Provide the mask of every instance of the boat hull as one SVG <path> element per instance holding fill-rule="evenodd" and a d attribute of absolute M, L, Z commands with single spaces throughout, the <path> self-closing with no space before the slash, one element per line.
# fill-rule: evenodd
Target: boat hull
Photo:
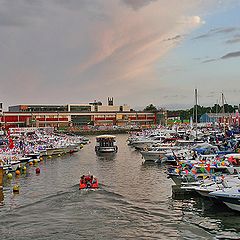
<path fill-rule="evenodd" d="M 96 147 L 95 150 L 97 153 L 116 153 L 117 151 L 117 147 Z"/>

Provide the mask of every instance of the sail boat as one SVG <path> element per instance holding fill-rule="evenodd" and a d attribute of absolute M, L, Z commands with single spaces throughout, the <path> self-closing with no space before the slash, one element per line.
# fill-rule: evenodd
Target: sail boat
<path fill-rule="evenodd" d="M 198 90 L 196 89 L 194 89 L 195 97 L 195 103 L 193 107 L 193 113 L 191 117 L 190 118 L 190 122 L 191 136 L 192 138 L 197 140 L 198 136 L 197 128 L 198 120 L 198 113 L 197 109 L 198 101 Z"/>
<path fill-rule="evenodd" d="M 221 95 L 222 109 L 222 113 L 223 127 L 223 133 L 226 134 L 226 116 L 225 112 L 226 114 L 225 110 L 225 106 L 224 106 L 226 102 L 227 104 L 226 99 L 224 95 L 222 91 Z"/>
<path fill-rule="evenodd" d="M 198 136 L 197 135 L 197 130 L 198 116 L 197 108 L 198 104 L 198 90 L 196 89 L 194 90 L 195 94 L 195 105 L 194 110 L 196 111 L 193 111 L 193 117 L 195 114 L 195 125 L 196 137 L 196 141 Z"/>

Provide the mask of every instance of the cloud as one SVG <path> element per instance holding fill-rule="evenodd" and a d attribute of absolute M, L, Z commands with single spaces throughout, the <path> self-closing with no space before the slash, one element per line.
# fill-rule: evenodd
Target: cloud
<path fill-rule="evenodd" d="M 1 1 L 0 4 L 0 26 L 5 27 L 19 27 L 27 25 L 32 24 L 38 21 L 39 19 L 43 14 L 42 10 L 43 10 L 41 1 L 40 1 L 19 0 L 21 1 Z"/>
<path fill-rule="evenodd" d="M 223 60 L 227 59 L 240 57 L 240 51 L 235 51 L 237 52 L 232 52 L 228 53 L 223 56 L 219 58 L 213 59 L 209 59 L 202 62 L 203 63 L 215 62 L 216 61 Z"/>
<path fill-rule="evenodd" d="M 163 96 L 163 98 L 168 99 L 185 99 L 188 97 L 186 95 L 182 95 L 176 94 L 174 95 L 167 95 Z"/>
<path fill-rule="evenodd" d="M 240 57 L 240 51 L 235 51 L 237 52 L 231 52 L 221 57 L 221 59 L 226 59 Z"/>
<path fill-rule="evenodd" d="M 86 102 L 96 99 L 105 99 L 106 95 L 118 97 L 130 104 L 138 101 L 147 102 L 151 100 L 153 95 L 158 96 L 160 91 L 166 87 L 162 76 L 158 77 L 156 69 L 162 59 L 194 29 L 200 26 L 203 22 L 198 10 L 202 0 L 141 1 L 122 1 L 103 0 L 99 1 L 77 0 L 44 0 L 40 1 L 20 0 L 16 1 L 2 0 L 0 4 L 0 49 L 1 53 L 0 64 L 0 78 L 1 86 L 0 93 L 4 101 L 16 104 L 24 101 L 42 103 Z M 11 94 L 7 94 L 7 90 L 11 90 Z"/>
<path fill-rule="evenodd" d="M 227 40 L 225 43 L 230 44 L 239 43 L 240 41 L 240 34 L 235 35 L 232 39 Z"/>
<path fill-rule="evenodd" d="M 210 59 L 202 61 L 202 63 L 207 63 L 217 61 L 219 59 Z"/>
<path fill-rule="evenodd" d="M 123 3 L 130 7 L 134 10 L 137 10 L 152 3 L 152 2 L 159 1 L 157 0 L 122 0 Z"/>
<path fill-rule="evenodd" d="M 208 32 L 204 34 L 202 34 L 192 39 L 201 39 L 205 38 L 214 37 L 215 35 L 222 34 L 227 34 L 238 31 L 239 29 L 240 28 L 232 27 L 228 27 L 224 28 L 217 28 L 213 29 Z"/>
<path fill-rule="evenodd" d="M 167 38 L 167 39 L 162 40 L 164 41 L 171 41 L 178 40 L 182 37 L 179 35 L 175 35 L 177 36 Z"/>

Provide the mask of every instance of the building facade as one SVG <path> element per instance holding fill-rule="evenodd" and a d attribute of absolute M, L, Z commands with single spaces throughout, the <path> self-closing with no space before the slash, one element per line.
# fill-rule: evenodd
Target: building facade
<path fill-rule="evenodd" d="M 108 98 L 108 105 L 104 105 L 100 102 L 94 101 L 93 103 L 85 104 L 46 105 L 31 105 L 25 104 L 14 106 L 10 106 L 8 112 L 3 112 L 0 118 L 1 126 L 6 128 L 15 127 L 56 127 L 79 126 L 84 126 L 88 125 L 97 126 L 109 126 L 114 125 L 118 126 L 137 125 L 150 125 L 159 123 L 159 113 L 139 111 L 134 111 L 127 105 L 123 105 L 119 106 L 113 105 L 113 98 Z"/>

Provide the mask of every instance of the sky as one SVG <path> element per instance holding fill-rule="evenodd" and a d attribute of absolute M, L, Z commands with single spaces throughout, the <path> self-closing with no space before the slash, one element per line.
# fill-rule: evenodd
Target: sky
<path fill-rule="evenodd" d="M 0 98 L 6 109 L 9 105 L 26 104 L 52 104 L 87 103 L 97 100 L 107 104 L 107 97 L 113 97 L 116 105 L 129 104 L 132 108 L 145 107 L 151 103 L 159 107 L 164 107 L 175 109 L 191 107 L 194 103 L 194 89 L 198 88 L 200 105 L 213 105 L 219 101 L 221 92 L 223 92 L 228 104 L 239 104 L 240 82 L 240 0 L 234 0 L 103 0 L 0 0 Z"/>

